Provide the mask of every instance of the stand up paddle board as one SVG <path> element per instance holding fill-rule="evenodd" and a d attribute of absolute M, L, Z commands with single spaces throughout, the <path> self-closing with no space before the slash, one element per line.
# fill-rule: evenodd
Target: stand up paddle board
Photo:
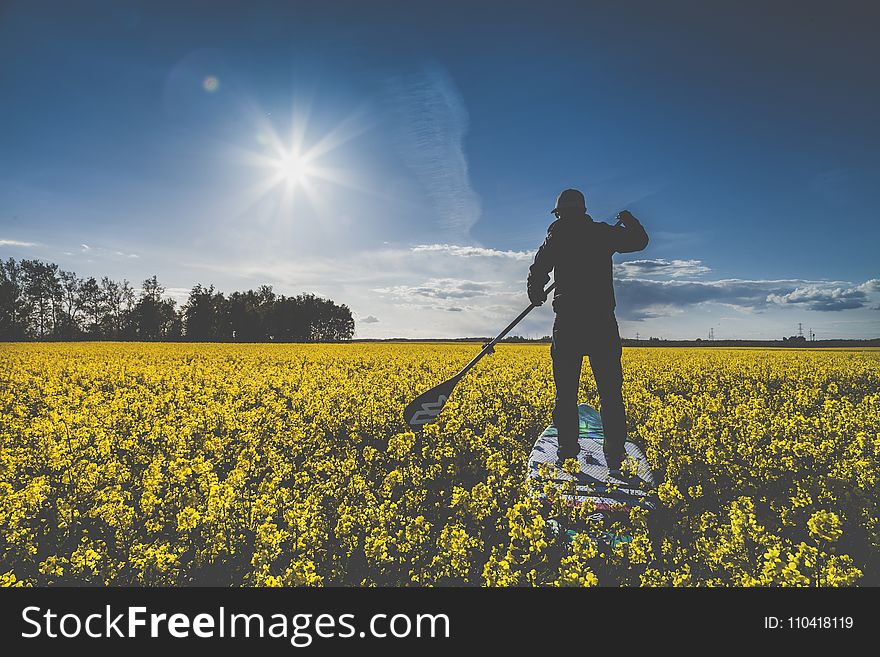
<path fill-rule="evenodd" d="M 580 452 L 578 458 L 580 470 L 575 476 L 565 472 L 557 459 L 558 435 L 555 426 L 548 426 L 537 440 L 529 456 L 527 480 L 535 484 L 534 489 L 540 491 L 548 481 L 564 494 L 564 498 L 573 505 L 582 505 L 592 502 L 597 512 L 625 512 L 636 506 L 654 510 L 656 501 L 653 491 L 655 487 L 655 479 L 646 457 L 641 448 L 630 441 L 625 442 L 626 455 L 635 463 L 634 472 L 621 478 L 612 475 L 606 462 L 603 450 L 604 435 L 600 413 L 588 404 L 580 404 L 578 408 L 580 421 L 579 436 Z M 542 475 L 542 464 L 547 464 L 545 475 Z M 572 481 L 576 485 L 572 491 Z"/>

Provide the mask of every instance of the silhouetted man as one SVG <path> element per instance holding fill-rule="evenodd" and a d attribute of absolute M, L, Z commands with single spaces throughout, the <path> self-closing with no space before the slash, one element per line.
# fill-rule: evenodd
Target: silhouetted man
<path fill-rule="evenodd" d="M 643 250 L 648 242 L 648 236 L 639 221 L 627 210 L 620 212 L 617 217 L 622 226 L 614 226 L 594 221 L 587 213 L 583 193 L 568 188 L 560 194 L 552 213 L 558 218 L 549 226 L 547 238 L 538 250 L 528 276 L 528 295 L 531 302 L 540 306 L 546 299 L 545 286 L 553 269 L 556 285 L 552 305 L 556 314 L 553 330 L 551 352 L 556 393 L 553 420 L 558 432 L 559 459 L 576 458 L 579 452 L 578 438 L 579 426 L 577 399 L 583 356 L 588 354 L 598 390 L 604 433 L 604 450 L 609 469 L 618 470 L 625 456 L 626 422 L 622 393 L 621 343 L 616 319 L 612 272 L 612 255 L 616 252 L 626 253 Z"/>

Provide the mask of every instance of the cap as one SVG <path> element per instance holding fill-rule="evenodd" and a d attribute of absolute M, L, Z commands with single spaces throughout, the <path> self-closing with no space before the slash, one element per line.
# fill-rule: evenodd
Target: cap
<path fill-rule="evenodd" d="M 586 211 L 585 199 L 583 194 L 579 191 L 574 189 L 566 189 L 559 194 L 554 208 L 550 213 L 555 213 L 561 210 L 570 209 Z"/>

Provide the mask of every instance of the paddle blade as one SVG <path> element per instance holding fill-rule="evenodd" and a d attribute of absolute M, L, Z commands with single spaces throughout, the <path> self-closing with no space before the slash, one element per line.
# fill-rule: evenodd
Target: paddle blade
<path fill-rule="evenodd" d="M 425 425 L 436 420 L 451 393 L 458 381 L 457 377 L 453 378 L 417 396 L 404 410 L 404 419 L 412 431 L 418 431 Z"/>

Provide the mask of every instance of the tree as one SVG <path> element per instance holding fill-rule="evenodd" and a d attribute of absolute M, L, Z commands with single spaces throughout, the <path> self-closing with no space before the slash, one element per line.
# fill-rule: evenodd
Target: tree
<path fill-rule="evenodd" d="M 183 326 L 181 313 L 176 310 L 176 302 L 172 299 L 168 298 L 162 300 L 160 307 L 163 320 L 161 330 L 161 339 L 172 341 L 177 341 L 181 339 L 183 335 Z"/>
<path fill-rule="evenodd" d="M 24 295 L 24 277 L 21 264 L 10 258 L 5 262 L 0 261 L 0 340 L 22 340 L 27 336 L 29 325 L 29 318 L 31 311 L 28 298 Z"/>
<path fill-rule="evenodd" d="M 81 309 L 81 290 L 82 280 L 74 272 L 62 270 L 59 275 L 61 288 L 62 310 L 59 331 L 59 337 L 70 339 L 79 334 L 78 315 Z"/>
<path fill-rule="evenodd" d="M 187 302 L 182 309 L 185 334 L 188 340 L 199 341 L 217 341 L 229 339 L 231 335 L 231 331 L 228 314 L 228 304 L 222 293 L 215 291 L 213 285 L 208 288 L 198 284 L 192 288 Z"/>
<path fill-rule="evenodd" d="M 86 317 L 86 331 L 91 337 L 96 338 L 101 337 L 102 321 L 106 306 L 103 293 L 95 277 L 90 277 L 81 282 L 80 288 L 80 305 Z"/>
<path fill-rule="evenodd" d="M 324 300 L 323 315 L 313 331 L 313 339 L 317 341 L 341 341 L 350 340 L 354 334 L 355 324 L 350 310 L 347 305 L 337 305 L 329 300 Z"/>
<path fill-rule="evenodd" d="M 134 319 L 134 309 L 136 305 L 136 295 L 128 280 L 124 279 L 122 285 L 121 294 L 120 337 L 127 339 L 134 339 L 136 336 L 136 327 Z"/>
<path fill-rule="evenodd" d="M 109 329 L 108 333 L 110 337 L 117 338 L 121 335 L 122 325 L 123 305 L 125 302 L 126 291 L 124 286 L 128 284 L 126 280 L 122 285 L 116 282 L 107 277 L 103 277 L 101 281 L 101 290 L 105 306 L 106 315 L 105 319 Z"/>
<path fill-rule="evenodd" d="M 181 321 L 179 316 L 175 309 L 175 300 L 162 298 L 165 288 L 159 284 L 155 275 L 143 282 L 141 295 L 133 310 L 133 316 L 136 328 L 137 338 L 148 340 L 170 339 L 179 338 L 182 332 Z"/>
<path fill-rule="evenodd" d="M 268 334 L 260 310 L 260 302 L 258 294 L 251 289 L 246 292 L 234 292 L 228 297 L 227 305 L 232 338 L 236 341 L 261 341 L 266 340 Z"/>
<path fill-rule="evenodd" d="M 155 275 L 143 282 L 141 294 L 134 308 L 134 314 L 137 336 L 142 339 L 155 340 L 160 337 L 162 324 L 161 301 L 161 296 L 164 292 L 164 288 L 160 286 Z"/>
<path fill-rule="evenodd" d="M 58 278 L 58 266 L 54 264 L 44 263 L 38 260 L 25 260 L 20 264 L 24 282 L 23 289 L 25 295 L 29 300 L 35 316 L 34 320 L 39 338 L 43 339 L 49 332 L 54 331 L 56 318 L 53 313 L 55 306 L 54 302 L 60 295 L 61 288 Z"/>
<path fill-rule="evenodd" d="M 273 305 L 268 326 L 271 338 L 276 341 L 293 342 L 337 341 L 350 339 L 354 332 L 354 321 L 348 306 L 339 306 L 329 300 L 318 297 L 312 294 L 303 294 L 295 297 L 280 297 Z"/>

